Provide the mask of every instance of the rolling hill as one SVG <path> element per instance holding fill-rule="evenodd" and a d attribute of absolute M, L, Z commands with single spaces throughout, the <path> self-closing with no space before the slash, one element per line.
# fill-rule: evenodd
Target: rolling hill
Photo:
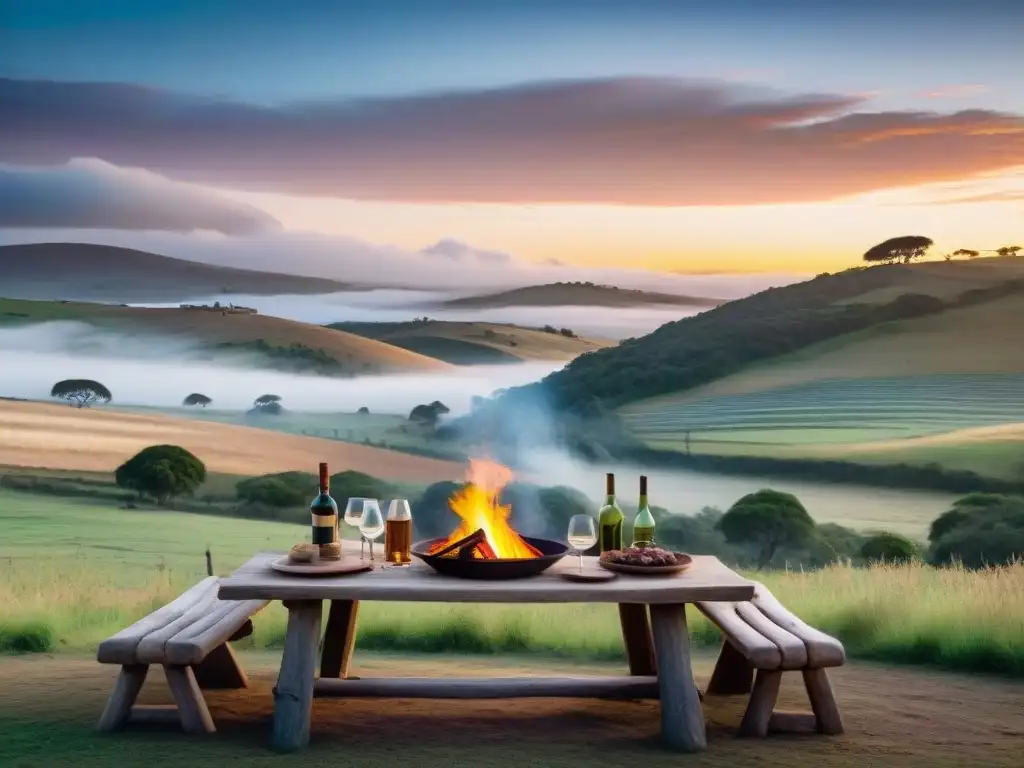
<path fill-rule="evenodd" d="M 512 363 L 530 360 L 570 360 L 581 354 L 609 346 L 612 342 L 591 340 L 564 334 L 550 327 L 546 330 L 528 328 L 507 324 L 426 320 L 390 323 L 378 322 L 345 322 L 332 324 L 328 327 L 380 341 L 457 365 Z"/>
<path fill-rule="evenodd" d="M 127 248 L 81 243 L 36 243 L 34 244 L 0 246 L 0 294 L 6 297 L 27 299 L 128 302 L 132 303 L 185 301 L 199 297 L 232 293 L 258 295 L 291 294 L 322 294 L 354 289 L 341 283 L 326 279 L 214 266 Z"/>
<path fill-rule="evenodd" d="M 622 288 L 585 282 L 562 282 L 520 288 L 494 293 L 458 298 L 442 302 L 439 306 L 450 309 L 481 309 L 517 306 L 585 306 L 628 307 L 650 305 L 669 305 L 699 307 L 712 307 L 722 304 L 724 300 L 706 297 L 695 297 Z"/>
<path fill-rule="evenodd" d="M 109 332 L 149 333 L 160 338 L 178 340 L 194 346 L 195 354 L 201 358 L 228 361 L 236 359 L 283 370 L 341 376 L 422 371 L 442 371 L 451 367 L 445 362 L 376 340 L 334 329 L 258 314 L 237 314 L 210 309 L 136 308 L 104 304 L 0 299 L 0 325 L 25 324 L 57 320 L 78 321 Z"/>

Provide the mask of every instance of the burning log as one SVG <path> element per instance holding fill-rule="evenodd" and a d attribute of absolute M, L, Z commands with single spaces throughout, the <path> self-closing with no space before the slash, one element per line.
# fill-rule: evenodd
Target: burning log
<path fill-rule="evenodd" d="M 485 536 L 481 536 L 479 540 L 471 544 L 467 544 L 460 549 L 458 555 L 460 559 L 498 559 L 497 555 L 487 540 Z M 483 533 L 481 528 L 477 533 Z"/>
<path fill-rule="evenodd" d="M 439 557 L 444 556 L 461 556 L 465 552 L 471 556 L 473 550 L 477 548 L 482 542 L 486 542 L 486 536 L 483 529 L 478 529 L 471 534 L 441 548 L 435 551 L 430 552 L 431 555 Z"/>

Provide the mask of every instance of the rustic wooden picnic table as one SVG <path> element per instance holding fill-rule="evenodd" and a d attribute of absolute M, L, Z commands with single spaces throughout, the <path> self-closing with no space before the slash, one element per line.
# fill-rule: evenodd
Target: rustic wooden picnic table
<path fill-rule="evenodd" d="M 706 749 L 705 726 L 700 698 L 692 674 L 685 608 L 686 603 L 751 600 L 755 586 L 712 556 L 695 556 L 691 568 L 674 576 L 622 576 L 612 581 L 593 583 L 570 582 L 560 577 L 560 572 L 578 568 L 578 558 L 568 557 L 537 577 L 503 581 L 474 581 L 441 576 L 419 561 L 402 568 L 391 567 L 342 576 L 313 577 L 284 575 L 271 569 L 271 562 L 285 553 L 259 553 L 220 583 L 219 597 L 228 600 L 282 600 L 289 613 L 281 668 L 274 692 L 273 747 L 289 751 L 308 744 L 313 697 L 468 698 L 576 697 L 581 698 L 660 699 L 663 744 L 676 751 L 693 752 Z M 396 678 L 348 679 L 348 669 L 354 646 L 358 602 L 363 601 L 495 603 L 618 603 L 630 674 L 622 677 L 510 678 Z M 324 600 L 332 603 L 323 640 L 319 679 L 316 674 L 316 657 L 321 645 L 320 633 Z M 346 558 L 358 558 L 358 547 L 346 541 Z M 595 558 L 585 558 L 585 568 L 597 568 Z"/>

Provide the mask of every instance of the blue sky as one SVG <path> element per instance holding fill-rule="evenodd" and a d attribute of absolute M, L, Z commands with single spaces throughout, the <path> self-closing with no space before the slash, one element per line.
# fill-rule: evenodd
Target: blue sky
<path fill-rule="evenodd" d="M 1024 108 L 1024 44 L 1024 1 L 984 0 L 968 3 L 945 0 L 864 0 L 848 6 L 809 0 L 696 2 L 655 0 L 530 0 L 325 2 L 313 0 L 202 0 L 148 1 L 0 0 L 4 23 L 0 35 L 0 75 L 17 78 L 132 82 L 265 103 L 339 96 L 394 95 L 424 91 L 508 85 L 525 81 L 627 75 L 658 75 L 748 80 L 792 91 L 875 92 L 879 108 L 934 106 L 919 93 L 952 86 L 983 85 L 987 90 L 945 100 L 944 107 Z"/>

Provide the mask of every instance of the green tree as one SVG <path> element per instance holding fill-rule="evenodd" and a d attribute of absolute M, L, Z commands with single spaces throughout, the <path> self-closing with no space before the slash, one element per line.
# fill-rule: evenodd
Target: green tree
<path fill-rule="evenodd" d="M 409 417 L 409 421 L 415 422 L 433 427 L 437 425 L 441 415 L 449 413 L 450 409 L 445 405 L 439 401 L 436 400 L 429 404 L 421 404 L 414 407 L 410 413 Z"/>
<path fill-rule="evenodd" d="M 954 502 L 951 509 L 941 515 L 933 521 L 930 527 L 928 538 L 929 542 L 933 544 L 948 533 L 956 528 L 969 522 L 979 510 L 1001 506 L 1006 503 L 1008 497 L 1000 494 L 978 492 L 969 494 Z"/>
<path fill-rule="evenodd" d="M 997 254 L 1002 257 L 1010 257 L 1017 256 L 1022 249 L 1021 246 L 1006 246 L 996 249 Z"/>
<path fill-rule="evenodd" d="M 880 532 L 870 537 L 864 542 L 860 552 L 861 556 L 870 562 L 904 563 L 909 562 L 917 557 L 917 549 L 913 542 L 900 535 L 888 532 Z"/>
<path fill-rule="evenodd" d="M 889 264 L 901 262 L 908 263 L 925 255 L 927 251 L 934 243 L 930 238 L 918 235 L 891 238 L 874 246 L 863 254 L 863 260 L 867 262 L 880 262 Z"/>
<path fill-rule="evenodd" d="M 293 471 L 284 472 L 264 475 L 243 480 L 236 484 L 236 495 L 239 500 L 276 508 L 294 508 L 306 506 L 317 493 L 317 477 L 310 473 Z"/>
<path fill-rule="evenodd" d="M 110 390 L 102 384 L 94 380 L 82 379 L 69 379 L 56 382 L 51 389 L 50 396 L 52 397 L 66 400 L 74 406 L 80 408 L 87 407 L 98 402 L 107 403 L 111 401 L 112 397 Z"/>
<path fill-rule="evenodd" d="M 259 414 L 278 415 L 283 411 L 283 407 L 281 403 L 282 398 L 278 395 L 274 394 L 265 394 L 255 398 L 253 411 Z"/>
<path fill-rule="evenodd" d="M 979 251 L 970 249 L 958 249 L 951 254 L 952 257 L 957 257 L 962 256 L 971 259 L 976 258 L 980 255 Z"/>
<path fill-rule="evenodd" d="M 815 523 L 801 503 L 794 495 L 769 489 L 763 489 L 740 498 L 716 524 L 730 544 L 754 544 L 758 549 L 757 563 L 759 568 L 768 567 L 779 548 L 799 548 L 813 535 Z"/>
<path fill-rule="evenodd" d="M 116 484 L 120 487 L 151 497 L 161 504 L 175 497 L 192 492 L 206 480 L 206 470 L 202 461 L 185 449 L 175 445 L 155 445 L 144 449 L 117 468 L 115 475 Z"/>
<path fill-rule="evenodd" d="M 954 504 L 953 508 L 935 520 L 931 527 L 929 559 L 932 564 L 941 566 L 958 562 L 969 568 L 978 569 L 1024 559 L 1024 498 L 994 494 L 970 494 Z"/>
<path fill-rule="evenodd" d="M 205 395 L 200 393 L 190 393 L 183 401 L 183 406 L 194 406 L 198 405 L 204 408 L 212 402 L 212 399 Z"/>

